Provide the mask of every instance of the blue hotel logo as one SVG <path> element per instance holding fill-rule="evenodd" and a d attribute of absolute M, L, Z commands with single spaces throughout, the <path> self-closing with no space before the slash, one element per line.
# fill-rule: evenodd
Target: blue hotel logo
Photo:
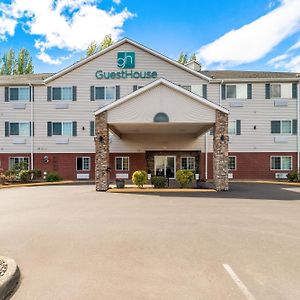
<path fill-rule="evenodd" d="M 117 66 L 122 69 L 131 69 L 135 68 L 135 53 L 133 52 L 118 52 L 117 55 Z"/>

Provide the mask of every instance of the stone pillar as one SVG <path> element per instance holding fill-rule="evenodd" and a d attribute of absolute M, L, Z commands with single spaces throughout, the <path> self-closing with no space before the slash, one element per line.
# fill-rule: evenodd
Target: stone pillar
<path fill-rule="evenodd" d="M 214 128 L 214 133 L 213 156 L 213 172 L 215 188 L 218 191 L 224 191 L 228 190 L 228 114 L 227 114 L 218 110 L 216 112 L 216 122 Z"/>
<path fill-rule="evenodd" d="M 107 122 L 107 112 L 103 112 L 95 117 L 95 173 L 96 191 L 106 191 L 109 187 L 109 134 L 109 130 Z"/>

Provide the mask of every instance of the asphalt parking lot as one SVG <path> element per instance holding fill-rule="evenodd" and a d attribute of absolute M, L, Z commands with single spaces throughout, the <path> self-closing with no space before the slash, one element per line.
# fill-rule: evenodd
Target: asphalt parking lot
<path fill-rule="evenodd" d="M 17 188 L 0 190 L 0 254 L 16 259 L 22 274 L 22 282 L 12 299 L 23 300 L 142 299 L 219 300 L 251 299 L 294 300 L 300 298 L 300 188 L 277 185 L 237 183 L 231 185 L 231 191 L 219 193 L 161 194 L 119 194 L 94 192 L 94 186 L 62 186 Z"/>

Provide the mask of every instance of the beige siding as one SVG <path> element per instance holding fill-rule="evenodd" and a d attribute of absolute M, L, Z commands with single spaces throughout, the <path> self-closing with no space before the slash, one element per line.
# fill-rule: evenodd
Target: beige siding
<path fill-rule="evenodd" d="M 108 123 L 115 123 L 129 122 L 134 123 L 152 123 L 155 115 L 159 112 L 163 112 L 167 114 L 170 122 L 183 122 L 181 123 L 194 122 L 205 123 L 210 122 L 214 123 L 215 119 L 215 110 L 196 101 L 185 95 L 162 84 L 141 94 L 134 98 L 112 109 L 108 113 Z"/>

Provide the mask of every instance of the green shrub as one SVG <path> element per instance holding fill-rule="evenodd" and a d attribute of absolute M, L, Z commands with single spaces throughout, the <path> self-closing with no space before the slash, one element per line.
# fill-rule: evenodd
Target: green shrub
<path fill-rule="evenodd" d="M 32 177 L 33 180 L 37 180 L 42 178 L 42 171 L 37 169 L 35 169 L 31 171 Z"/>
<path fill-rule="evenodd" d="M 154 176 L 151 178 L 151 182 L 153 186 L 154 184 L 154 188 L 163 188 L 165 187 L 167 182 L 167 178 L 160 176 Z"/>
<path fill-rule="evenodd" d="M 176 181 L 183 187 L 187 185 L 193 181 L 194 179 L 194 173 L 190 170 L 178 170 L 176 173 Z"/>
<path fill-rule="evenodd" d="M 144 187 L 143 186 L 147 181 L 147 173 L 144 171 L 135 171 L 132 176 L 132 180 L 134 184 L 138 186 L 140 188 Z"/>
<path fill-rule="evenodd" d="M 61 181 L 62 179 L 62 178 L 58 173 L 54 172 L 49 172 L 46 177 L 46 181 L 49 182 L 54 182 Z"/>
<path fill-rule="evenodd" d="M 30 181 L 31 177 L 31 171 L 27 170 L 20 170 L 18 173 L 18 177 L 22 183 L 26 183 L 26 182 Z"/>
<path fill-rule="evenodd" d="M 5 174 L 4 173 L 0 173 L 0 184 L 4 184 L 5 183 L 7 179 Z"/>
<path fill-rule="evenodd" d="M 298 181 L 300 178 L 300 172 L 296 170 L 289 172 L 287 176 L 288 180 L 292 182 L 294 181 Z"/>

